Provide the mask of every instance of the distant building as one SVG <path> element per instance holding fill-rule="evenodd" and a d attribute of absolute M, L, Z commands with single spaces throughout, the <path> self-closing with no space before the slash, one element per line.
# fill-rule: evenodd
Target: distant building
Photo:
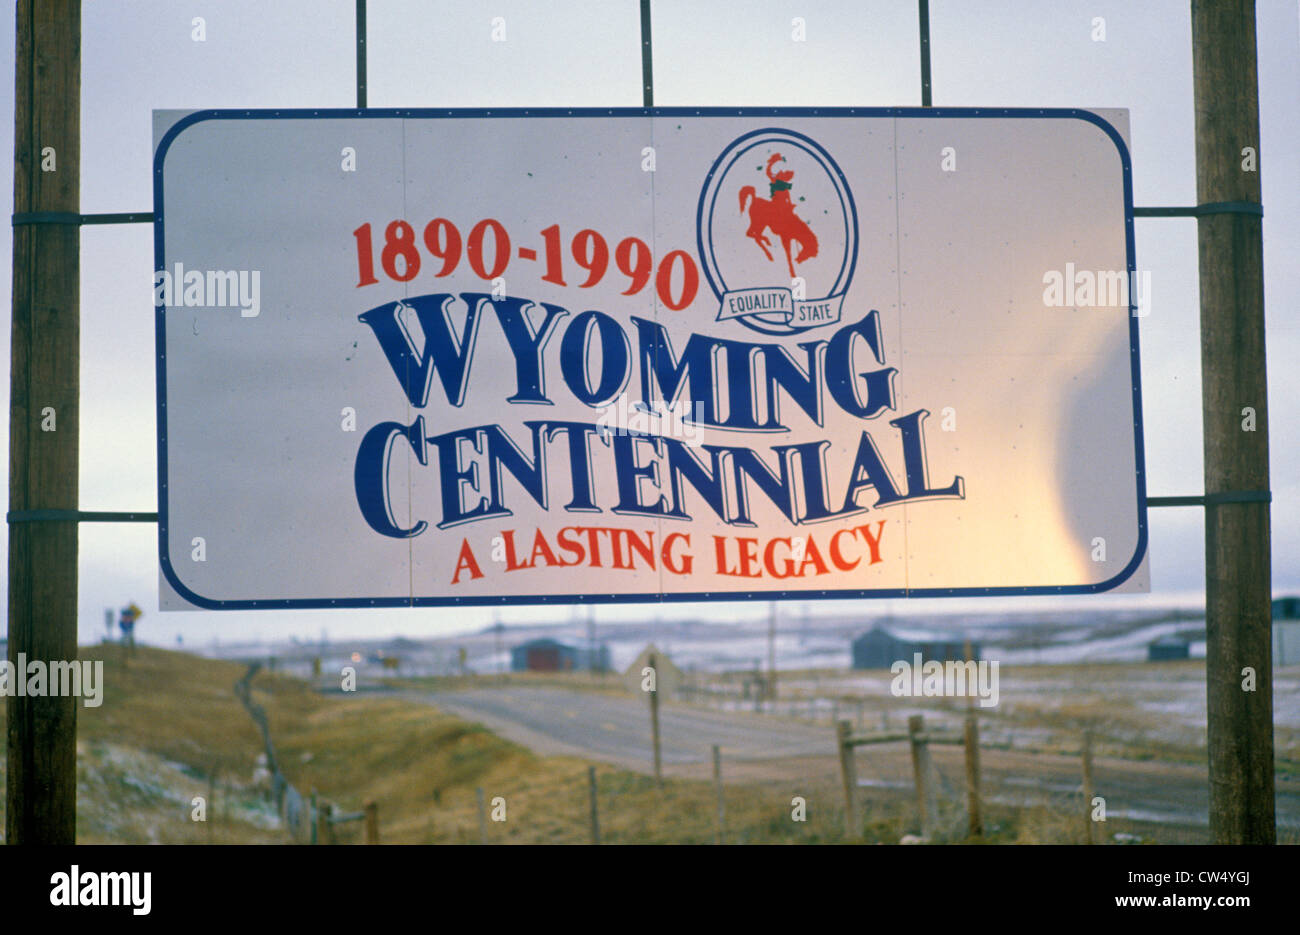
<path fill-rule="evenodd" d="M 1186 638 L 1171 634 L 1159 638 L 1148 644 L 1148 661 L 1160 661 L 1183 660 L 1190 658 L 1190 641 Z"/>
<path fill-rule="evenodd" d="M 910 664 L 918 652 L 924 661 L 960 661 L 966 659 L 965 640 L 954 636 L 900 630 L 877 625 L 852 641 L 852 664 L 854 669 L 887 669 L 900 659 Z M 975 662 L 980 660 L 980 645 L 972 641 L 970 659 Z"/>
<path fill-rule="evenodd" d="M 1272 628 L 1272 659 L 1274 666 L 1300 665 L 1300 597 L 1294 596 L 1273 599 L 1271 606 Z"/>
<path fill-rule="evenodd" d="M 1274 666 L 1283 666 L 1300 665 L 1300 620 L 1280 619 L 1275 618 L 1272 631 L 1272 654 Z"/>
<path fill-rule="evenodd" d="M 650 657 L 653 656 L 656 680 L 656 690 L 661 698 L 670 698 L 677 694 L 684 679 L 684 673 L 669 658 L 651 642 L 639 654 L 623 673 L 623 681 L 628 690 L 634 692 L 642 692 L 643 670 L 650 665 Z"/>
<path fill-rule="evenodd" d="M 1292 596 L 1272 600 L 1272 617 L 1275 621 L 1280 620 L 1293 620 L 1300 619 L 1300 597 Z"/>
<path fill-rule="evenodd" d="M 611 665 L 608 647 L 603 644 L 592 646 L 577 646 L 550 638 L 537 638 L 511 648 L 511 671 L 538 671 L 545 672 L 568 671 L 607 671 Z"/>

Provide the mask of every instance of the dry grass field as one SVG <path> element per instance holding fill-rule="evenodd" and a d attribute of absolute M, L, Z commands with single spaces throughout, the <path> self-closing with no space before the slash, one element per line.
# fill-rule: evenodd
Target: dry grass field
<path fill-rule="evenodd" d="M 477 787 L 504 800 L 506 820 L 486 824 L 489 843 L 587 843 L 590 839 L 587 763 L 574 757 L 540 756 L 426 704 L 368 693 L 321 695 L 300 679 L 263 672 L 254 679 L 254 699 L 266 709 L 282 772 L 305 795 L 314 790 L 344 811 L 359 810 L 366 801 L 378 802 L 381 838 L 386 843 L 478 843 Z M 83 657 L 105 660 L 105 696 L 101 708 L 79 708 L 78 841 L 89 843 L 286 843 L 288 838 L 269 799 L 269 781 L 259 767 L 261 737 L 231 689 L 243 665 L 141 647 L 128 660 L 117 645 L 85 647 Z M 829 758 L 815 769 L 794 760 L 770 770 L 729 766 L 726 800 L 726 843 L 843 843 L 842 794 Z M 678 772 L 658 790 L 650 776 L 598 764 L 601 835 L 605 843 L 708 843 L 715 839 L 716 794 L 704 770 Z M 1082 840 L 1082 824 L 1068 791 L 1043 804 L 988 802 L 986 843 L 1076 842 Z M 881 781 L 863 788 L 866 843 L 892 843 L 917 830 L 915 801 L 905 783 Z M 935 757 L 949 789 L 940 811 L 946 840 L 966 844 L 958 749 Z M 1196 834 L 1148 823 L 1114 820 L 1107 822 L 1106 840 L 1196 841 Z M 210 797 L 207 822 L 191 820 L 195 796 Z M 339 826 L 340 843 L 360 841 L 358 823 Z M 791 820 L 793 796 L 805 799 L 807 821 Z"/>

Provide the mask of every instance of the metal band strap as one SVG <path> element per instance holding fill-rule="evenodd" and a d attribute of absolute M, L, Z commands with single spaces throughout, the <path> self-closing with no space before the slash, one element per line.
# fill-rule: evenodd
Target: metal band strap
<path fill-rule="evenodd" d="M 649 108 L 654 106 L 653 85 L 652 23 L 651 18 L 650 0 L 641 0 L 640 7 L 640 27 L 642 70 L 643 107 Z"/>
<path fill-rule="evenodd" d="M 1204 498 L 1206 505 L 1218 505 L 1228 503 L 1246 503 L 1271 502 L 1272 498 L 1271 491 L 1231 491 L 1210 494 L 1206 494 Z"/>
<path fill-rule="evenodd" d="M 918 0 L 918 21 L 920 40 L 921 91 L 922 107 L 932 107 L 929 5 L 928 0 Z"/>
<path fill-rule="evenodd" d="M 363 110 L 367 107 L 366 23 L 366 0 L 356 0 L 355 31 L 356 73 L 356 96 L 357 108 Z"/>
<path fill-rule="evenodd" d="M 145 223 L 153 223 L 155 219 L 153 212 L 114 213 L 96 214 L 81 214 L 73 212 L 47 211 L 14 213 L 11 217 L 11 225 L 15 227 L 30 225 L 43 225 L 47 224 L 76 226 L 110 224 Z"/>
<path fill-rule="evenodd" d="M 1229 491 L 1218 493 L 1194 496 L 1148 497 L 1147 507 L 1174 507 L 1219 505 L 1231 503 L 1248 503 L 1271 502 L 1272 498 L 1271 491 Z"/>
<path fill-rule="evenodd" d="M 1264 213 L 1262 204 L 1254 202 L 1238 201 L 1203 203 L 1193 207 L 1134 207 L 1133 212 L 1135 217 L 1198 217 L 1220 214 L 1242 214 L 1262 217 Z"/>
<path fill-rule="evenodd" d="M 86 511 L 59 509 L 36 509 L 28 510 L 9 511 L 6 516 L 7 523 L 48 522 L 158 522 L 157 512 L 130 512 Z"/>

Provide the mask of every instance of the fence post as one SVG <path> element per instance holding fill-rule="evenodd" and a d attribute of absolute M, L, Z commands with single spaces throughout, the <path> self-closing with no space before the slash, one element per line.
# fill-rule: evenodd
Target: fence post
<path fill-rule="evenodd" d="M 935 830 L 936 814 L 935 790 L 932 772 L 932 762 L 927 742 L 923 736 L 924 724 L 923 714 L 909 716 L 908 725 L 913 757 L 914 775 L 921 821 L 922 838 L 931 839 Z"/>
<path fill-rule="evenodd" d="M 216 799 L 215 795 L 216 785 L 216 766 L 214 766 L 208 777 L 208 788 L 206 819 L 208 843 L 213 844 L 214 828 L 213 828 L 216 818 Z"/>
<path fill-rule="evenodd" d="M 980 793 L 980 774 L 979 731 L 976 711 L 973 706 L 968 711 L 966 718 L 964 736 L 966 775 L 968 806 L 968 834 L 972 837 L 983 836 L 982 811 Z"/>
<path fill-rule="evenodd" d="M 721 768 L 720 746 L 715 743 L 712 747 L 714 781 L 717 801 L 717 829 L 715 843 L 720 845 L 724 842 L 725 826 L 725 802 Z"/>
<path fill-rule="evenodd" d="M 1086 844 L 1094 844 L 1094 823 L 1091 816 L 1094 791 L 1092 763 L 1092 734 L 1091 730 L 1085 730 L 1083 736 L 1082 752 L 1081 756 L 1082 764 L 1082 787 L 1084 803 L 1085 839 Z"/>
<path fill-rule="evenodd" d="M 592 844 L 597 845 L 601 844 L 598 811 L 598 784 L 595 766 L 588 766 L 589 792 L 589 804 Z"/>
<path fill-rule="evenodd" d="M 651 654 L 648 658 L 648 666 L 652 670 L 653 686 L 649 693 L 654 771 L 656 786 L 662 787 L 661 757 L 658 700 L 658 681 L 657 660 L 655 654 Z"/>
<path fill-rule="evenodd" d="M 487 819 L 485 794 L 482 787 L 476 787 L 476 794 L 480 843 L 486 845 L 488 841 Z"/>
<path fill-rule="evenodd" d="M 378 806 L 376 802 L 372 801 L 364 804 L 364 843 L 368 845 L 379 845 Z"/>
<path fill-rule="evenodd" d="M 332 805 L 328 802 L 321 802 L 317 811 L 316 833 L 317 843 L 327 845 L 334 843 L 331 823 L 332 813 Z"/>
<path fill-rule="evenodd" d="M 845 832 L 851 838 L 861 838 L 861 829 L 858 817 L 856 800 L 857 787 L 856 766 L 853 747 L 850 742 L 851 726 L 848 721 L 839 721 L 836 725 L 837 748 L 839 752 L 845 800 Z"/>

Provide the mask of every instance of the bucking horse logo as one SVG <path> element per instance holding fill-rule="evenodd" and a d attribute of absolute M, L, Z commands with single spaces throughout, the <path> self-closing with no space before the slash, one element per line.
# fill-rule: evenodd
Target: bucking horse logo
<path fill-rule="evenodd" d="M 774 173 L 773 168 L 776 163 L 785 161 L 781 153 L 772 153 L 767 162 L 766 172 L 770 185 L 770 200 L 757 197 L 755 186 L 743 186 L 739 192 L 740 212 L 745 214 L 747 203 L 750 223 L 745 235 L 754 240 L 770 261 L 775 260 L 768 248 L 772 244 L 763 231 L 768 229 L 781 240 L 791 279 L 795 278 L 794 262 L 801 263 L 818 255 L 818 241 L 808 224 L 796 215 L 791 193 L 794 170 L 787 169 Z M 801 249 L 796 257 L 791 258 L 791 242 L 797 242 Z"/>

